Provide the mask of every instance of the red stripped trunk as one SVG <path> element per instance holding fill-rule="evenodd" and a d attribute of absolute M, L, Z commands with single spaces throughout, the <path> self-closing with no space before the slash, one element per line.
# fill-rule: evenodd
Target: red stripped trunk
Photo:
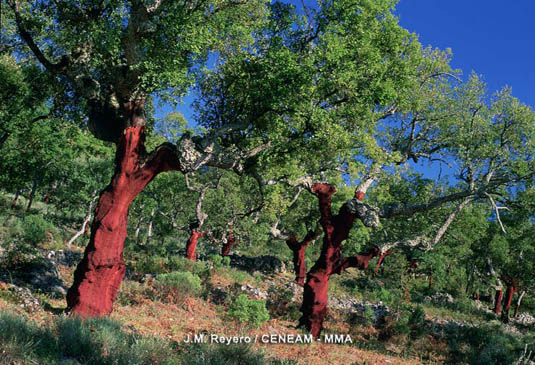
<path fill-rule="evenodd" d="M 388 251 L 383 253 L 382 253 L 377 262 L 374 272 L 374 276 L 377 276 L 379 269 L 383 262 L 385 257 L 388 255 L 392 254 L 393 253 Z"/>
<path fill-rule="evenodd" d="M 311 236 L 314 234 L 308 233 L 305 237 L 301 242 L 298 241 L 296 236 L 292 235 L 286 242 L 286 243 L 293 253 L 293 260 L 295 275 L 296 275 L 295 280 L 299 286 L 304 286 L 306 275 L 306 269 L 305 256 L 306 248 L 314 238 Z"/>
<path fill-rule="evenodd" d="M 328 287 L 330 275 L 335 272 L 340 263 L 340 254 L 341 244 L 348 236 L 350 230 L 355 219 L 354 215 L 347 211 L 344 204 L 336 216 L 331 216 L 331 197 L 336 191 L 335 187 L 328 184 L 319 183 L 314 185 L 312 189 L 315 195 L 318 197 L 321 216 L 320 223 L 322 225 L 324 234 L 322 250 L 320 256 L 314 265 L 308 273 L 306 282 L 304 286 L 303 301 L 301 308 L 302 316 L 299 322 L 299 326 L 304 326 L 313 336 L 318 337 L 322 330 L 325 317 L 327 313 L 328 293 Z"/>
<path fill-rule="evenodd" d="M 505 296 L 504 305 L 502 311 L 502 317 L 504 321 L 508 320 L 510 305 L 511 307 L 512 300 L 514 293 L 514 287 L 511 285 L 507 285 Z"/>
<path fill-rule="evenodd" d="M 225 243 L 222 247 L 221 255 L 224 257 L 229 255 L 232 247 L 236 245 L 236 240 L 233 233 L 231 232 L 230 232 Z"/>
<path fill-rule="evenodd" d="M 109 185 L 102 191 L 96 208 L 91 230 L 90 242 L 86 248 L 83 258 L 74 272 L 74 282 L 67 294 L 67 309 L 71 312 L 86 317 L 105 316 L 111 312 L 113 303 L 125 273 L 125 266 L 123 260 L 123 251 L 124 241 L 127 234 L 127 219 L 129 206 L 134 199 L 159 172 L 170 169 L 168 165 L 157 164 L 154 160 L 142 162 L 146 156 L 144 144 L 144 130 L 142 126 L 126 128 L 117 147 L 115 162 L 115 172 Z"/>
<path fill-rule="evenodd" d="M 205 236 L 207 234 L 204 232 L 200 232 L 194 229 L 191 232 L 190 238 L 188 239 L 186 247 L 186 258 L 192 261 L 196 261 L 196 248 L 198 241 L 198 239 Z"/>
<path fill-rule="evenodd" d="M 497 316 L 499 314 L 501 307 L 502 300 L 503 296 L 503 291 L 502 289 L 498 289 L 497 291 L 496 289 L 495 299 L 494 312 Z"/>
<path fill-rule="evenodd" d="M 519 290 L 517 286 L 520 280 L 517 278 L 514 279 L 504 280 L 506 282 L 507 286 L 504 301 L 504 306 L 502 312 L 502 319 L 504 322 L 508 322 L 509 318 L 509 312 L 512 302 L 513 297 L 515 292 Z"/>

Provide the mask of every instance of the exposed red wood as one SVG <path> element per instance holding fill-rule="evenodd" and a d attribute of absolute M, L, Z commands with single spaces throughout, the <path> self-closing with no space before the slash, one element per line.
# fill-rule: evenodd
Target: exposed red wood
<path fill-rule="evenodd" d="M 198 239 L 205 236 L 207 234 L 204 232 L 200 232 L 195 229 L 193 229 L 188 240 L 186 247 L 186 258 L 192 261 L 196 261 L 196 248 L 198 241 Z"/>
<path fill-rule="evenodd" d="M 95 215 L 91 229 L 90 241 L 86 249 L 82 260 L 77 267 L 74 274 L 74 282 L 67 294 L 67 310 L 83 317 L 105 316 L 111 312 L 113 303 L 125 273 L 125 266 L 123 260 L 123 250 L 124 242 L 127 232 L 127 224 L 128 208 L 133 200 L 158 173 L 177 166 L 176 159 L 169 159 L 171 162 L 163 161 L 164 156 L 163 151 L 158 151 L 148 160 L 144 144 L 145 135 L 143 126 L 136 126 L 126 128 L 118 143 L 115 161 L 115 172 L 109 185 L 102 191 L 95 210 Z"/>

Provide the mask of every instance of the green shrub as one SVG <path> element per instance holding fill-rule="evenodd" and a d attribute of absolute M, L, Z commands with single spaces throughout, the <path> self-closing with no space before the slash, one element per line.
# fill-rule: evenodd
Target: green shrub
<path fill-rule="evenodd" d="M 222 258 L 222 265 L 226 267 L 229 267 L 231 262 L 231 261 L 230 257 L 226 256 Z"/>
<path fill-rule="evenodd" d="M 184 359 L 184 364 L 193 365 L 219 365 L 242 364 L 268 364 L 263 355 L 258 353 L 254 353 L 252 347 L 246 344 L 234 344 L 230 346 L 224 345 L 203 345 L 191 346 L 187 348 L 188 352 Z"/>
<path fill-rule="evenodd" d="M 223 257 L 217 254 L 214 254 L 209 257 L 210 262 L 211 260 L 215 268 L 220 268 L 223 266 L 222 263 Z"/>
<path fill-rule="evenodd" d="M 122 284 L 118 293 L 117 300 L 121 305 L 133 305 L 141 303 L 145 297 L 150 297 L 149 289 L 142 284 L 134 281 L 126 280 Z"/>
<path fill-rule="evenodd" d="M 201 276 L 207 271 L 207 267 L 205 262 L 198 262 L 192 261 L 184 257 L 173 256 L 169 260 L 169 266 L 168 264 L 169 271 L 177 271 L 190 272 L 197 275 Z"/>
<path fill-rule="evenodd" d="M 142 260 L 137 261 L 136 266 L 136 271 L 145 274 L 160 274 L 164 273 L 169 272 L 169 261 L 167 257 L 155 256 L 144 257 Z"/>
<path fill-rule="evenodd" d="M 42 243 L 46 241 L 47 237 L 47 232 L 51 233 L 54 229 L 53 225 L 45 220 L 41 215 L 28 215 L 23 219 L 21 227 L 22 227 L 22 235 L 24 240 L 28 243 L 33 245 L 37 245 Z"/>
<path fill-rule="evenodd" d="M 374 295 L 376 299 L 376 300 L 381 301 L 385 304 L 387 305 L 391 305 L 399 296 L 395 294 L 390 290 L 384 288 L 380 288 L 378 291 L 374 291 Z"/>
<path fill-rule="evenodd" d="M 244 294 L 240 294 L 231 304 L 229 307 L 228 312 L 229 317 L 237 320 L 240 322 L 247 322 L 250 324 L 257 326 L 270 319 L 269 314 L 267 310 L 265 301 L 261 300 L 256 300 L 248 298 L 248 296 Z"/>
<path fill-rule="evenodd" d="M 192 272 L 183 272 L 175 271 L 167 274 L 161 274 L 156 277 L 156 282 L 155 284 L 158 291 L 157 298 L 177 303 L 181 303 L 185 298 L 199 295 L 201 291 L 201 280 L 199 276 L 191 273 Z"/>
<path fill-rule="evenodd" d="M 292 290 L 287 289 L 275 286 L 271 286 L 268 291 L 268 295 L 269 299 L 267 303 L 267 307 L 270 314 L 273 317 L 285 318 L 291 320 L 296 320 L 299 318 L 300 314 L 299 308 L 297 304 L 292 301 L 294 293 Z"/>
<path fill-rule="evenodd" d="M 411 336 L 416 337 L 422 335 L 425 331 L 425 313 L 423 307 L 417 304 L 412 310 L 408 320 L 408 325 L 411 332 Z"/>
<path fill-rule="evenodd" d="M 119 365 L 136 364 L 180 364 L 179 360 L 168 342 L 164 340 L 143 337 L 123 331 L 121 323 L 107 319 L 82 320 L 74 318 L 59 318 L 46 327 L 41 327 L 23 318 L 7 313 L 0 313 L 0 364 L 81 364 L 115 364 Z"/>

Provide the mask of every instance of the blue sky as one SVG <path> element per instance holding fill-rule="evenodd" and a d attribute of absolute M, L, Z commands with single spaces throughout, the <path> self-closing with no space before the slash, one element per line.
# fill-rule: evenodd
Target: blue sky
<path fill-rule="evenodd" d="M 429 45 L 443 49 L 451 48 L 453 52 L 452 66 L 462 70 L 464 75 L 468 75 L 473 71 L 483 76 L 491 93 L 507 85 L 512 87 L 513 95 L 528 105 L 535 106 L 535 30 L 533 26 L 535 14 L 535 0 L 515 0 L 506 2 L 501 0 L 400 0 L 395 12 L 400 18 L 400 24 L 410 31 L 416 33 L 424 46 Z M 192 113 L 188 105 L 193 99 L 189 96 L 180 110 L 191 123 Z M 289 0 L 300 8 L 301 0 Z M 315 5 L 315 1 L 305 0 L 306 5 Z M 171 109 L 165 107 L 158 116 Z"/>
<path fill-rule="evenodd" d="M 417 33 L 423 45 L 431 45 L 442 49 L 451 48 L 453 52 L 452 66 L 461 69 L 465 75 L 469 75 L 472 70 L 483 75 L 491 92 L 498 90 L 507 85 L 512 87 L 513 95 L 528 105 L 535 106 L 535 30 L 533 26 L 535 14 L 535 0 L 515 0 L 511 1 L 487 0 L 400 0 L 395 12 L 400 18 L 400 25 L 412 32 Z"/>

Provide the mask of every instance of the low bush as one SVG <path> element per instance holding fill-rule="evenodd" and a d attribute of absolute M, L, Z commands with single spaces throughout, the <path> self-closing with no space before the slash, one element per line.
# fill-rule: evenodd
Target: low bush
<path fill-rule="evenodd" d="M 25 241 L 30 244 L 35 246 L 40 244 L 46 241 L 53 232 L 54 228 L 52 224 L 47 221 L 40 215 L 27 215 L 23 220 L 21 225 L 22 231 L 22 236 Z"/>
<path fill-rule="evenodd" d="M 34 363 L 45 364 L 118 364 L 181 364 L 180 360 L 167 341 L 143 337 L 123 331 L 120 323 L 106 319 L 83 320 L 70 318 L 59 318 L 49 326 L 41 327 L 23 318 L 7 313 L 0 313 L 0 364 Z"/>
<path fill-rule="evenodd" d="M 237 320 L 240 322 L 246 322 L 252 325 L 257 326 L 269 320 L 270 316 L 267 310 L 265 301 L 261 300 L 250 299 L 246 294 L 240 294 L 231 304 L 228 309 L 228 316 L 233 319 Z"/>
<path fill-rule="evenodd" d="M 161 274 L 156 277 L 155 286 L 158 292 L 158 299 L 161 299 L 177 303 L 181 303 L 186 297 L 197 296 L 201 293 L 202 286 L 201 285 L 201 280 L 198 275 L 193 274 L 190 272 L 185 272 L 176 271 L 166 274 Z"/>

